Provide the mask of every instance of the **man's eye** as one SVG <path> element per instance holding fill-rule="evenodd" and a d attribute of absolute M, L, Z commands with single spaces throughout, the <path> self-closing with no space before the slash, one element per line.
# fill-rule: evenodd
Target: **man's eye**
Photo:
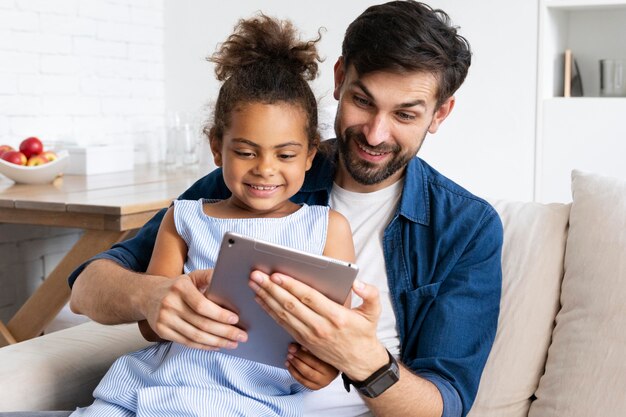
<path fill-rule="evenodd" d="M 363 107 L 367 107 L 370 105 L 370 101 L 367 99 L 357 95 L 354 95 L 353 97 L 353 101 L 359 106 Z"/>
<path fill-rule="evenodd" d="M 398 112 L 397 115 L 398 118 L 403 121 L 411 121 L 415 119 L 415 116 L 412 114 L 407 113 L 403 112 Z"/>

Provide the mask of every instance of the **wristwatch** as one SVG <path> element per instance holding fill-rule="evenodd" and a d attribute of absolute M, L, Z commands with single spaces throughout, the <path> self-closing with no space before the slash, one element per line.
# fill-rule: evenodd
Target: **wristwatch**
<path fill-rule="evenodd" d="M 389 358 L 389 362 L 379 369 L 366 379 L 363 381 L 357 382 L 352 380 L 344 373 L 342 373 L 342 377 L 346 391 L 350 393 L 350 385 L 354 386 L 358 391 L 361 394 L 369 398 L 376 398 L 397 382 L 399 379 L 399 367 L 394 357 L 387 351 Z"/>

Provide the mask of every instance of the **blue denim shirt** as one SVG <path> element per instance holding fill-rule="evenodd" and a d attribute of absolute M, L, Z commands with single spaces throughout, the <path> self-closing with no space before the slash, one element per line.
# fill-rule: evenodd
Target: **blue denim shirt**
<path fill-rule="evenodd" d="M 444 417 L 466 416 L 474 400 L 481 375 L 495 336 L 501 292 L 501 265 L 502 225 L 496 212 L 489 204 L 473 195 L 440 174 L 416 156 L 408 164 L 402 196 L 396 213 L 384 232 L 383 242 L 386 270 L 401 343 L 401 361 L 414 372 L 437 386 L 443 398 Z M 149 262 L 158 228 L 165 209 L 149 221 L 134 238 L 118 244 L 81 265 L 69 278 L 70 286 L 87 263 L 95 259 L 110 259 L 133 271 L 145 271 Z M 327 205 L 335 174 L 335 141 L 327 141 L 328 153 L 319 152 L 300 192 L 291 199 L 295 202 Z M 227 198 L 230 194 L 223 181 L 220 168 L 199 180 L 182 195 L 180 199 Z"/>

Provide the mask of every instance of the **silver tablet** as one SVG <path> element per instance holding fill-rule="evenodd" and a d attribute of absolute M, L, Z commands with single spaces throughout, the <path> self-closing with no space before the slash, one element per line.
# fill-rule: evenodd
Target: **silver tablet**
<path fill-rule="evenodd" d="M 250 271 L 259 270 L 268 274 L 279 272 L 294 277 L 319 291 L 330 299 L 340 304 L 344 303 L 350 293 L 351 287 L 358 271 L 357 265 L 319 255 L 315 255 L 234 233 L 228 232 L 223 237 L 211 284 L 206 294 L 208 298 L 239 315 L 241 321 L 236 325 L 248 332 L 248 341 L 240 344 L 236 349 L 223 349 L 221 352 L 283 368 L 286 358 L 288 345 L 294 339 L 268 315 L 254 299 L 255 294 L 248 286 Z"/>

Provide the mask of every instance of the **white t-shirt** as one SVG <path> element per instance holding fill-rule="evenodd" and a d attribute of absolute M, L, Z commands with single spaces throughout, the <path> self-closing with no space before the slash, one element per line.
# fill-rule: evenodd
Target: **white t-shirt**
<path fill-rule="evenodd" d="M 399 355 L 399 337 L 396 325 L 396 321 L 391 302 L 385 267 L 382 241 L 384 230 L 391 220 L 395 212 L 402 193 L 403 179 L 388 187 L 372 193 L 357 193 L 346 190 L 334 184 L 330 198 L 330 207 L 344 215 L 348 220 L 352 230 L 356 254 L 356 263 L 359 267 L 358 279 L 379 288 L 382 309 L 377 331 L 378 338 L 395 357 Z M 368 408 L 353 388 L 349 394 L 344 389 L 342 380 L 339 376 L 326 388 L 304 395 L 304 417 L 341 417 L 372 416 Z M 358 306 L 362 300 L 358 297 L 353 296 L 352 307 Z"/>

